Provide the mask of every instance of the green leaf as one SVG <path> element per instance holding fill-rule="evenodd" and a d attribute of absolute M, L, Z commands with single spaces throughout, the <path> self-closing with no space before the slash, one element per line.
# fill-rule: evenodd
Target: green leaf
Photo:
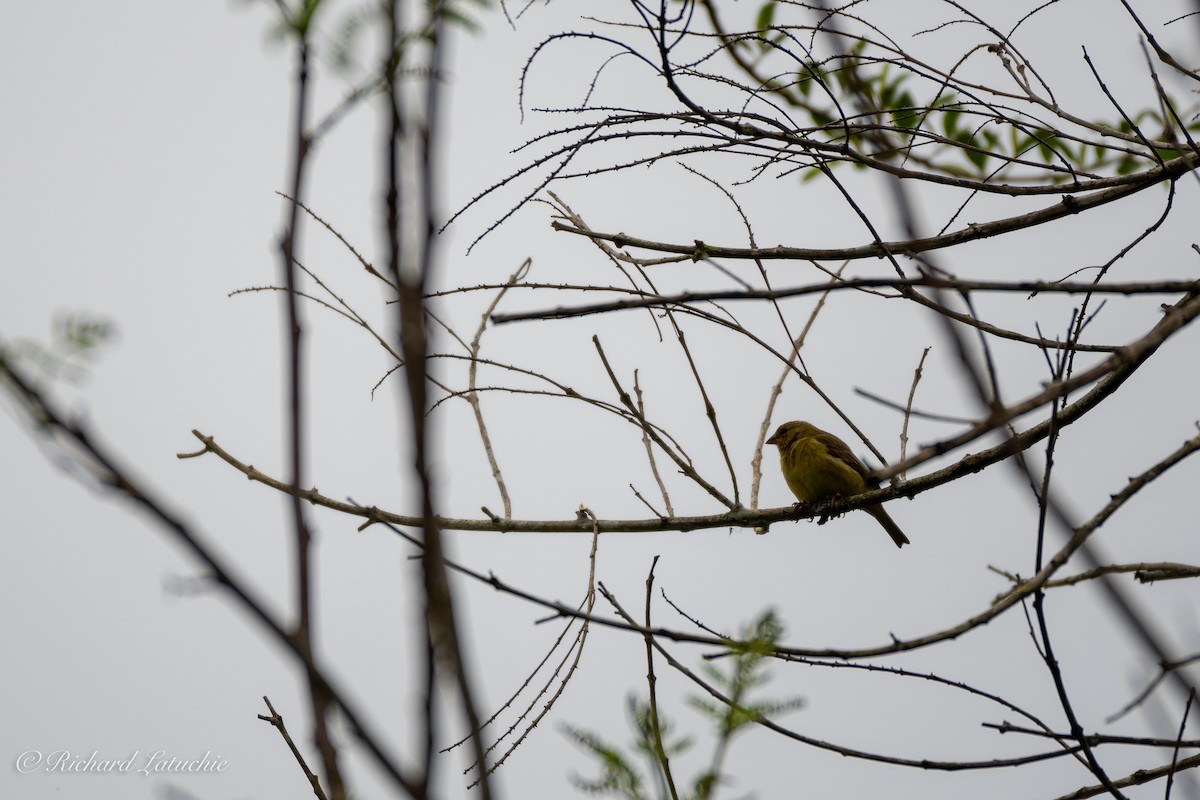
<path fill-rule="evenodd" d="M 834 117 L 819 109 L 814 109 L 809 113 L 816 125 L 821 126 L 825 126 L 834 121 Z"/>
<path fill-rule="evenodd" d="M 769 28 L 773 25 L 777 3 L 775 0 L 771 0 L 763 5 L 759 10 L 755 24 L 755 29 L 761 32 Z"/>
<path fill-rule="evenodd" d="M 1139 165 L 1137 159 L 1130 155 L 1127 155 L 1117 163 L 1116 171 L 1118 175 L 1126 175 L 1137 171 Z"/>
<path fill-rule="evenodd" d="M 943 130 L 947 138 L 956 139 L 960 131 L 958 125 L 961 113 L 958 109 L 948 111 L 942 115 L 942 120 Z"/>
<path fill-rule="evenodd" d="M 915 101 L 906 89 L 898 96 L 892 119 L 897 126 L 907 128 L 914 128 L 919 124 L 922 117 L 922 110 L 917 109 Z"/>

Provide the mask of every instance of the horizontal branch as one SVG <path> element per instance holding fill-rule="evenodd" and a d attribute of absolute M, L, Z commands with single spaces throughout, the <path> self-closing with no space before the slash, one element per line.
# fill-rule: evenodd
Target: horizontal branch
<path fill-rule="evenodd" d="M 988 417 L 955 436 L 923 447 L 913 455 L 880 471 L 877 476 L 881 481 L 900 474 L 915 466 L 966 445 L 1022 416 L 1094 382 L 1099 381 L 1084 397 L 1065 407 L 1054 422 L 1061 427 L 1078 419 L 1113 393 L 1156 352 L 1165 341 L 1200 316 L 1200 292 L 1192 292 L 1165 310 L 1163 317 L 1145 336 L 1120 348 L 1091 368 L 1077 373 L 1069 379 L 1048 382 L 1041 391 L 1019 402 L 997 410 Z M 1003 445 L 1015 452 L 1029 446 L 1033 441 L 1023 441 L 1031 437 L 1044 438 L 1050 430 L 1051 421 L 1047 420 Z"/>
<path fill-rule="evenodd" d="M 1150 769 L 1138 770 L 1125 777 L 1112 781 L 1112 785 L 1118 789 L 1144 784 L 1165 777 L 1170 774 L 1200 766 L 1200 754 L 1185 758 L 1177 762 Z M 1091 785 L 1059 797 L 1054 800 L 1080 800 L 1110 793 L 1108 789 L 1101 785 Z"/>
<path fill-rule="evenodd" d="M 1064 744 L 1061 749 L 1010 758 L 975 761 L 942 761 L 925 758 L 913 759 L 862 750 L 811 737 L 780 725 L 764 713 L 754 715 L 754 722 L 766 729 L 797 742 L 846 757 L 898 766 L 950 772 L 1016 767 L 1071 755 L 1081 747 Z M 677 659 L 647 630 L 646 637 L 648 646 L 652 647 L 675 669 L 723 705 L 733 708 L 737 707 L 736 701 Z M 634 629 L 641 627 L 601 583 L 600 590 L 628 626 Z"/>
<path fill-rule="evenodd" d="M 992 620 L 1040 588 L 1065 564 L 1086 539 L 1143 487 L 1200 449 L 1199 435 L 1142 474 L 1130 480 L 1093 519 L 1073 532 L 1070 540 L 1031 578 L 1022 582 L 983 611 L 948 629 L 906 640 L 893 640 L 887 645 L 858 649 L 776 647 L 776 655 L 850 659 L 867 658 L 914 650 L 956 638 Z M 803 517 L 791 508 L 751 511 L 743 509 L 706 517 L 680 517 L 651 520 L 600 521 L 582 520 L 556 521 L 514 521 L 490 515 L 490 521 L 439 519 L 447 529 L 486 531 L 562 532 L 640 532 L 699 529 L 705 527 L 760 527 L 764 522 Z M 296 490 L 231 457 L 209 437 L 192 431 L 205 445 L 204 450 L 179 457 L 195 457 L 212 452 L 253 480 L 329 508 L 367 519 L 367 524 L 379 522 L 411 527 L 419 525 L 423 518 L 391 514 L 375 508 L 334 501 L 312 490 Z M 728 643 L 714 637 L 704 637 L 658 628 L 652 630 L 588 614 L 557 603 L 548 603 L 529 597 L 553 609 L 558 616 L 586 619 L 598 624 L 679 641 L 722 646 Z M 898 486 L 866 493 L 854 497 L 804 509 L 805 514 L 832 513 L 878 502 L 886 496 L 913 491 L 912 484 L 941 479 L 939 472 Z M 963 460 L 964 470 L 974 470 L 973 456 Z"/>
<path fill-rule="evenodd" d="M 810 504 L 798 510 L 793 506 L 753 510 L 738 508 L 727 512 L 707 515 L 595 521 L 579 517 L 562 520 L 515 520 L 502 518 L 484 510 L 488 517 L 481 519 L 437 517 L 437 523 L 441 529 L 486 532 L 571 533 L 635 533 L 696 530 L 727 527 L 746 528 L 766 527 L 778 522 L 833 516 L 900 496 L 904 483 L 837 501 Z M 374 506 L 366 507 L 335 500 L 313 489 L 300 489 L 264 473 L 253 466 L 242 462 L 220 447 L 212 437 L 193 430 L 192 434 L 204 444 L 204 449 L 196 453 L 180 454 L 178 458 L 193 458 L 211 452 L 250 479 L 289 495 L 297 496 L 315 505 L 377 522 L 409 527 L 423 526 L 423 516 L 390 513 Z"/>
<path fill-rule="evenodd" d="M 601 520 L 595 523 L 587 519 L 551 520 L 505 520 L 486 511 L 487 519 L 437 518 L 442 529 L 502 532 L 564 533 L 591 533 L 595 528 L 604 533 L 682 531 L 728 527 L 761 528 L 777 522 L 832 516 L 902 496 L 911 497 L 966 474 L 977 472 L 1033 445 L 1048 434 L 1050 427 L 1048 420 L 992 448 L 969 455 L 948 467 L 915 479 L 847 498 L 811 504 L 798 511 L 792 507 L 752 510 L 739 508 L 713 515 L 661 517 L 631 520 Z M 916 454 L 877 473 L 881 481 L 965 445 L 1027 413 L 1103 377 L 1086 395 L 1062 409 L 1055 420 L 1060 428 L 1074 422 L 1112 393 L 1158 349 L 1166 339 L 1200 315 L 1200 292 L 1196 292 L 1168 308 L 1162 319 L 1142 338 L 1115 351 L 1109 358 L 1068 380 L 1052 382 L 1034 397 L 997 411 L 956 436 L 921 448 Z M 217 445 L 212 437 L 191 431 L 206 447 L 189 458 L 212 452 L 252 480 L 328 508 L 371 520 L 409 526 L 423 525 L 423 517 L 403 515 L 332 500 L 313 489 L 301 489 L 271 477 L 233 457 Z"/>
<path fill-rule="evenodd" d="M 1119 736 L 1104 734 L 1090 734 L 1083 737 L 1090 745 L 1112 744 L 1170 748 L 1200 748 L 1200 739 L 1185 740 L 1175 739 Z M 1080 739 L 1076 734 L 1045 731 L 1031 728 L 1013 725 L 1007 722 L 997 723 L 985 723 L 983 727 L 993 729 L 1002 734 L 1015 733 L 1060 740 L 1074 741 Z"/>
<path fill-rule="evenodd" d="M 1158 581 L 1200 577 L 1200 567 L 1173 562 L 1141 562 L 1137 563 L 1103 565 L 1071 576 L 1046 582 L 1045 588 L 1066 587 L 1108 575 L 1134 573 L 1136 579 L 1142 583 L 1152 583 Z M 994 567 L 988 566 L 993 571 L 1007 578 L 1015 585 L 1020 583 L 1021 579 L 1017 576 Z"/>
<path fill-rule="evenodd" d="M 804 248 L 779 245 L 774 247 L 734 247 L 709 244 L 697 239 L 690 245 L 644 239 L 623 233 L 603 233 L 557 221 L 551 223 L 554 229 L 596 240 L 606 240 L 619 249 L 630 247 L 644 250 L 688 256 L 697 261 L 706 258 L 757 260 L 841 261 L 915 254 L 958 245 L 1007 233 L 1057 220 L 1131 196 L 1163 181 L 1175 179 L 1197 168 L 1200 163 L 1200 154 L 1188 153 L 1145 172 L 1143 180 L 1099 190 L 1082 197 L 1066 193 L 1057 203 L 1029 213 L 982 223 L 969 223 L 959 230 L 931 237 L 891 242 L 877 242 L 848 248 Z"/>
<path fill-rule="evenodd" d="M 549 310 L 493 314 L 490 319 L 496 323 L 530 320 L 566 318 L 623 310 L 706 302 L 741 300 L 775 300 L 846 289 L 889 288 L 900 290 L 927 288 L 956 291 L 1086 294 L 1172 294 L 1200 291 L 1200 281 L 1172 281 L 1117 284 L 1100 284 L 1085 282 L 1020 281 L 1012 282 L 962 281 L 932 276 L 922 278 L 907 280 L 880 278 L 853 279 L 781 289 L 750 289 L 703 292 L 686 292 L 673 295 L 644 295 L 638 298 L 571 307 L 562 306 Z"/>

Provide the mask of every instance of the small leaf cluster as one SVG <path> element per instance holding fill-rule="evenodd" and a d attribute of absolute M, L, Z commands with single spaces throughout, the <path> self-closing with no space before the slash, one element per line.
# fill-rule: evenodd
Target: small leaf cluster
<path fill-rule="evenodd" d="M 0 356 L 30 365 L 43 377 L 52 380 L 63 380 L 69 383 L 79 383 L 86 373 L 87 367 L 117 335 L 116 326 L 110 321 L 84 312 L 70 312 L 57 315 L 53 322 L 51 339 L 48 344 L 30 339 L 21 339 L 8 346 Z"/>
<path fill-rule="evenodd" d="M 572 775 L 573 784 L 584 793 L 640 800 L 683 797 L 689 800 L 708 800 L 724 779 L 724 760 L 734 735 L 752 724 L 800 707 L 802 700 L 752 700 L 749 695 L 768 681 L 764 660 L 771 655 L 784 631 L 774 610 L 768 610 L 758 617 L 743 633 L 742 639 L 728 641 L 728 651 L 722 660 L 729 665 L 724 669 L 709 665 L 703 668 L 706 680 L 697 682 L 709 690 L 708 696 L 689 697 L 689 705 L 709 720 L 714 730 L 713 749 L 707 765 L 691 780 L 690 791 L 679 793 L 671 777 L 671 760 L 689 750 L 693 743 L 690 738 L 676 734 L 673 724 L 648 701 L 632 696 L 628 700 L 628 713 L 634 739 L 628 749 L 606 742 L 595 733 L 570 726 L 563 726 L 564 734 L 593 758 L 600 773 L 595 779 Z M 640 761 L 646 765 L 644 772 L 638 765 Z"/>
<path fill-rule="evenodd" d="M 1186 141 L 1169 148 L 1160 145 L 1178 141 L 1173 132 L 1180 128 L 1200 134 L 1200 119 L 1193 115 L 1185 120 L 1173 110 L 1183 108 L 1172 97 L 1162 96 L 1159 109 L 1147 108 L 1117 120 L 1091 119 L 1070 133 L 1026 112 L 956 89 L 952 81 L 918 73 L 903 57 L 871 55 L 867 39 L 858 39 L 846 52 L 826 59 L 804 58 L 788 77 L 778 76 L 766 82 L 770 90 L 804 113 L 813 125 L 807 132 L 823 134 L 830 142 L 845 145 L 848 161 L 863 170 L 871 166 L 864 156 L 877 160 L 916 160 L 922 167 L 956 177 L 989 179 L 1030 177 L 1055 183 L 1071 182 L 1078 173 L 1127 175 L 1190 151 Z M 754 36 L 736 41 L 733 46 L 757 48 L 760 58 L 785 49 L 788 28 L 776 25 L 776 1 L 759 6 Z M 815 168 L 805 173 L 809 179 L 821 173 Z"/>

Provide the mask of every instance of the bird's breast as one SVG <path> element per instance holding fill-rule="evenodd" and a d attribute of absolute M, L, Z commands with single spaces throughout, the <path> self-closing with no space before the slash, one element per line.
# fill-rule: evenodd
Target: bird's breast
<path fill-rule="evenodd" d="M 812 438 L 807 438 L 798 441 L 781 454 L 781 464 L 786 482 L 796 497 L 803 502 L 812 502 L 835 496 L 848 497 L 861 492 L 865 488 L 862 478 L 853 468 L 831 455 L 822 443 Z"/>

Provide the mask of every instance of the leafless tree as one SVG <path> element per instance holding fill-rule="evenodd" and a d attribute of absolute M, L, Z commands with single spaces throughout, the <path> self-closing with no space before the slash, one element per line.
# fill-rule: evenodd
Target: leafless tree
<path fill-rule="evenodd" d="M 283 476 L 261 471 L 215 432 L 196 431 L 200 452 L 293 499 L 297 625 L 274 619 L 201 534 L 174 518 L 6 357 L 0 364 L 8 388 L 49 436 L 71 439 L 87 466 L 156 516 L 296 658 L 309 686 L 318 772 L 304 766 L 318 796 L 347 797 L 338 749 L 325 726 L 339 712 L 403 795 L 426 798 L 439 749 L 456 747 L 438 725 L 439 679 L 448 680 L 474 768 L 468 782 L 489 797 L 489 775 L 519 751 L 571 683 L 599 625 L 643 644 L 648 682 L 632 716 L 649 779 L 602 733 L 570 721 L 569 735 L 596 758 L 602 773 L 583 788 L 633 797 L 713 797 L 729 780 L 728 744 L 739 733 L 927 775 L 1062 766 L 1047 786 L 1070 785 L 1061 797 L 1198 791 L 1186 772 L 1200 763 L 1194 703 L 1200 633 L 1177 622 L 1153 591 L 1198 577 L 1194 501 L 1158 489 L 1160 476 L 1195 473 L 1196 411 L 1120 405 L 1126 395 L 1174 397 L 1195 392 L 1196 244 L 1180 246 L 1168 232 L 1196 206 L 1195 38 L 1149 3 L 1119 2 L 1124 27 L 1106 32 L 1145 57 L 1102 62 L 1057 24 L 1091 13 L 1086 3 L 1053 2 L 977 12 L 954 0 L 932 0 L 897 10 L 881 3 L 761 2 L 752 8 L 703 0 L 603 3 L 531 52 L 519 80 L 522 109 L 550 125 L 517 146 L 524 163 L 443 219 L 439 163 L 443 44 L 466 18 L 458 4 L 383 4 L 381 64 L 343 104 L 315 123 L 309 104 L 310 39 L 320 2 L 278 6 L 296 49 L 294 153 L 277 285 L 288 324 L 293 457 Z M 1015 476 L 1002 521 L 987 529 L 1011 538 L 1011 563 L 996 566 L 962 551 L 938 569 L 996 583 L 994 601 L 908 623 L 917 632 L 858 646 L 791 638 L 809 611 L 755 608 L 738 599 L 742 633 L 725 632 L 654 589 L 654 565 L 647 565 L 641 616 L 597 575 L 596 557 L 607 534 L 731 530 L 780 537 L 863 507 L 907 497 L 926 509 L 890 570 L 905 571 L 937 542 L 983 529 L 968 497 L 978 473 Z M 325 506 L 365 525 L 388 525 L 422 560 L 424 739 L 416 755 L 389 752 L 373 723 L 325 672 L 310 610 L 306 505 Z M 386 509 L 316 491 L 304 460 L 305 338 L 295 308 L 312 302 L 361 327 L 392 361 L 387 380 L 404 380 L 416 492 L 410 508 Z M 345 245 L 388 296 L 389 323 L 376 323 L 303 263 L 303 226 L 338 227 L 304 191 L 313 143 L 371 100 L 383 103 L 384 268 Z M 805 726 L 796 700 L 763 700 L 754 692 L 768 663 L 779 691 L 816 671 L 847 673 L 893 692 L 933 690 L 1005 742 L 972 758 L 943 754 L 947 731 L 865 747 Z M 455 585 L 501 591 L 566 622 L 560 634 L 506 704 L 481 707 L 455 615 Z M 543 399 L 566 401 L 570 434 L 549 419 L 529 448 L 565 448 L 588 481 L 629 487 L 641 514 L 603 515 L 582 504 L 573 518 L 520 517 L 511 475 L 530 466 L 496 442 L 506 414 L 535 416 Z M 779 479 L 763 448 L 773 427 L 802 413 L 871 454 L 881 489 L 816 503 L 760 508 L 760 488 Z M 445 554 L 442 531 L 590 536 L 588 582 L 577 603 L 565 603 Z M 523 209 L 547 215 L 556 236 L 573 240 L 577 263 L 539 276 L 535 242 L 495 279 L 442 280 L 440 234 L 468 228 L 475 242 L 531 218 Z M 498 501 L 482 499 L 482 513 L 437 507 L 427 420 L 465 409 Z M 1122 644 L 1148 670 L 1145 688 L 1119 700 L 1091 695 L 1079 672 L 1105 669 L 1105 655 L 1065 666 L 1059 637 L 1095 616 L 1114 621 Z M 715 728 L 712 760 L 686 785 L 674 761 L 681 748 L 655 684 L 665 670 L 691 685 Z M 590 352 L 488 347 L 492 330 L 536 327 L 546 338 L 583 323 Z M 1035 700 L 990 689 L 986 674 L 1017 651 L 1038 659 Z M 1082 459 L 1128 476 L 1098 500 L 1055 469 Z M 646 461 L 604 463 L 588 454 L 618 428 Z M 873 592 L 871 572 L 849 556 L 825 577 Z M 954 643 L 1016 619 L 976 651 L 978 674 L 957 657 Z M 1174 440 L 1149 459 L 1129 446 L 1152 421 Z M 1164 512 L 1130 529 L 1117 521 L 1149 503 Z M 1086 606 L 1053 602 L 1078 585 L 1095 587 Z M 1086 90 L 1056 76 L 1065 62 L 1091 76 Z M 898 455 L 869 436 L 883 429 L 896 433 Z M 652 201 L 662 214 L 620 216 L 622 203 L 641 209 Z M 903 729 L 882 706 L 873 712 L 884 730 Z M 850 708 L 857 698 L 832 691 L 824 700 Z M 536 9 L 503 6 L 514 25 Z M 681 622 L 663 627 L 654 616 L 669 607 Z M 770 783 L 771 775 L 737 775 L 741 784 Z M 1054 236 L 1087 245 L 1055 249 Z M 615 185 L 619 202 L 596 200 Z M 942 592 L 927 581 L 911 591 Z"/>

